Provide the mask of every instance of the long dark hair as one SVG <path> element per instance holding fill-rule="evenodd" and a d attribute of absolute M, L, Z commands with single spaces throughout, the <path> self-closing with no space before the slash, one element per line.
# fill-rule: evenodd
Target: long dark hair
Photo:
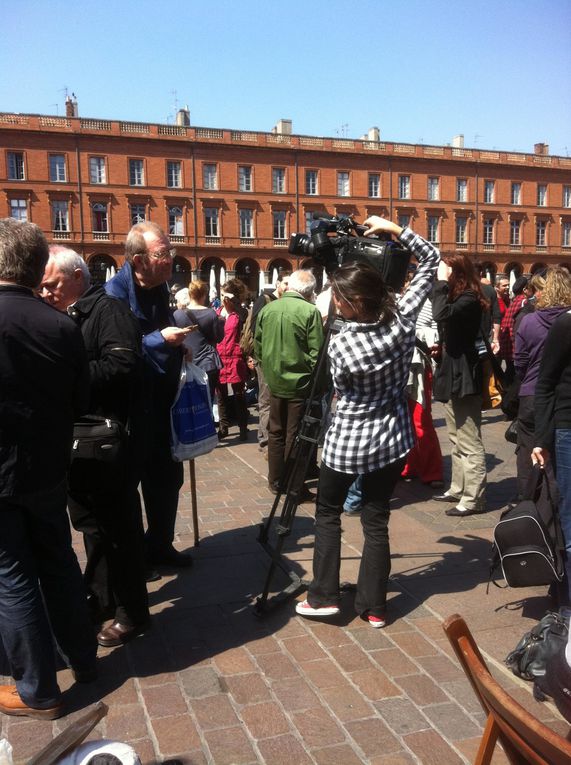
<path fill-rule="evenodd" d="M 461 253 L 443 257 L 444 262 L 452 269 L 448 282 L 449 287 L 448 302 L 453 302 L 463 293 L 467 291 L 475 292 L 483 310 L 489 309 L 489 303 L 484 296 L 475 266 L 468 256 Z"/>
<path fill-rule="evenodd" d="M 396 313 L 396 301 L 393 291 L 386 285 L 378 271 L 368 263 L 349 263 L 340 267 L 330 275 L 330 280 L 333 294 L 339 299 L 346 300 L 357 314 L 354 320 L 366 323 L 380 321 L 383 325 L 388 324 L 392 321 Z"/>

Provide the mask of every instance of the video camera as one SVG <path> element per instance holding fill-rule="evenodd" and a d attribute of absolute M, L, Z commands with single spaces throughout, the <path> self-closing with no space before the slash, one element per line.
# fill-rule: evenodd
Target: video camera
<path fill-rule="evenodd" d="M 315 261 L 324 267 L 327 274 L 331 273 L 341 265 L 353 262 L 366 262 L 373 266 L 381 275 L 386 284 L 397 292 L 401 292 L 404 284 L 410 259 L 410 252 L 391 239 L 389 234 L 383 234 L 377 237 L 367 237 L 361 236 L 368 228 L 354 222 L 352 216 L 331 216 L 324 212 L 314 212 L 309 234 L 292 233 L 288 250 L 289 254 L 311 256 Z"/>

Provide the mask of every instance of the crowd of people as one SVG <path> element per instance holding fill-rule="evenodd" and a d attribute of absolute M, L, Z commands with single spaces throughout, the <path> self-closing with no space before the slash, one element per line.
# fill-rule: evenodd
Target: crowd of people
<path fill-rule="evenodd" d="M 505 379 L 518 388 L 517 492 L 523 495 L 532 464 L 555 458 L 561 498 L 560 516 L 571 562 L 571 275 L 558 267 L 513 285 L 501 278 L 495 287 L 480 277 L 468 255 L 441 258 L 437 248 L 409 229 L 374 215 L 365 222 L 366 236 L 391 235 L 418 261 L 406 285 L 396 294 L 370 264 L 348 263 L 333 271 L 316 307 L 316 278 L 310 269 L 287 272 L 247 310 L 247 287 L 235 277 L 221 285 L 219 305 L 210 305 L 207 285 L 197 279 L 175 293 L 176 311 L 171 311 L 169 285 L 175 253 L 165 233 L 153 222 L 138 223 L 128 232 L 123 268 L 102 287 L 91 286 L 89 269 L 80 255 L 59 245 L 50 248 L 38 227 L 11 219 L 0 221 L 0 617 L 0 633 L 15 685 L 0 686 L 0 712 L 50 719 L 60 716 L 63 710 L 52 644 L 53 638 L 78 683 L 97 678 L 96 646 L 118 646 L 143 633 L 150 625 L 146 583 L 159 577 L 160 567 L 189 568 L 193 557 L 173 545 L 183 466 L 171 458 L 171 410 L 185 356 L 203 370 L 218 411 L 218 439 L 225 441 L 234 416 L 241 442 L 249 439 L 247 389 L 256 377 L 259 414 L 258 445 L 268 459 L 267 489 L 274 495 L 293 489 L 299 501 L 316 501 L 313 577 L 306 600 L 297 604 L 297 613 L 305 617 L 329 617 L 338 613 L 342 512 L 359 512 L 365 537 L 355 600 L 356 612 L 375 629 L 385 625 L 387 585 L 390 570 L 389 503 L 398 479 L 415 480 L 443 490 L 442 457 L 431 415 L 431 398 L 444 403 L 453 464 L 449 486 L 433 498 L 449 504 L 447 515 L 462 517 L 486 511 L 486 464 L 481 431 L 482 407 L 493 405 L 493 361 L 503 363 Z M 314 457 L 286 482 L 285 472 L 307 404 L 328 318 L 335 314 L 344 321 L 327 346 L 328 372 L 316 386 L 327 405 L 321 466 Z M 112 461 L 77 459 L 73 425 L 90 417 L 118 424 L 119 456 Z M 74 528 L 83 534 L 87 559 L 83 573 L 72 550 L 68 514 Z M 318 478 L 317 497 L 304 485 L 308 478 Z M 571 605 L 570 592 L 564 592 L 561 605 Z"/>

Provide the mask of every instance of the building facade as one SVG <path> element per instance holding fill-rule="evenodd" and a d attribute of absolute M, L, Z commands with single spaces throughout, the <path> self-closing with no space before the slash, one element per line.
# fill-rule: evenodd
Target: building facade
<path fill-rule="evenodd" d="M 532 273 L 548 264 L 569 264 L 571 252 L 571 159 L 549 155 L 543 143 L 531 154 L 442 146 L 413 145 L 367 139 L 353 140 L 293 135 L 287 131 L 268 133 L 94 119 L 0 113 L 0 217 L 11 216 L 39 224 L 51 242 L 64 243 L 83 254 L 96 281 L 103 281 L 109 269 L 122 266 L 124 240 L 133 222 L 153 220 L 167 231 L 177 251 L 174 281 L 184 285 L 194 274 L 207 280 L 213 266 L 218 281 L 221 268 L 244 279 L 253 295 L 257 292 L 262 270 L 268 283 L 277 270 L 311 265 L 307 258 L 288 254 L 289 235 L 307 230 L 314 211 L 352 215 L 361 222 L 371 214 L 386 215 L 438 244 L 443 254 L 465 251 L 491 273 Z"/>

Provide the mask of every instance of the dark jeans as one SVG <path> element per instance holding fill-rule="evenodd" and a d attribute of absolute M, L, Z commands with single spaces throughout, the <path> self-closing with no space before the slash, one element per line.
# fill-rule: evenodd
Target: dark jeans
<path fill-rule="evenodd" d="M 276 488 L 284 472 L 285 462 L 294 442 L 306 405 L 306 401 L 280 398 L 270 393 L 268 432 L 268 483 Z M 298 488 L 295 483 L 290 485 Z"/>
<path fill-rule="evenodd" d="M 63 481 L 57 487 L 31 495 L 15 498 L 0 498 L 0 632 L 12 673 L 20 696 L 25 703 L 36 708 L 49 708 L 59 701 L 60 691 L 57 682 L 55 656 L 52 633 L 66 662 L 75 669 L 88 669 L 95 665 L 97 646 L 89 615 L 81 571 L 71 544 L 71 536 L 66 509 L 67 485 Z"/>
<path fill-rule="evenodd" d="M 362 475 L 363 498 L 360 516 L 364 534 L 364 545 L 358 576 L 355 608 L 358 614 L 368 613 L 380 617 L 385 615 L 387 584 L 391 566 L 388 527 L 390 511 L 389 502 L 405 461 L 401 459 L 376 471 Z M 308 603 L 314 607 L 336 605 L 339 601 L 339 579 L 341 556 L 341 515 L 348 490 L 358 475 L 337 472 L 322 463 L 318 490 L 315 529 L 315 541 L 313 565 L 313 579 L 308 592 Z"/>
<path fill-rule="evenodd" d="M 556 478 L 560 493 L 559 516 L 565 544 L 566 552 L 565 570 L 568 588 L 571 588 L 571 429 L 555 429 L 555 444 Z M 571 589 L 567 589 L 565 605 L 571 606 Z"/>
<path fill-rule="evenodd" d="M 137 487 L 138 482 L 134 477 L 111 493 L 97 492 L 97 487 L 86 487 L 88 491 L 69 491 L 68 506 L 74 528 L 83 533 L 84 543 L 87 555 L 87 562 L 84 573 L 84 581 L 87 591 L 91 594 L 102 611 L 113 611 L 117 621 L 134 626 L 145 622 L 149 619 L 148 603 L 145 578 L 144 539 L 141 505 Z"/>
<path fill-rule="evenodd" d="M 518 498 L 523 498 L 528 483 L 531 476 L 533 467 L 531 459 L 531 453 L 535 445 L 534 440 L 534 396 L 522 396 L 519 400 L 519 405 L 517 421 L 517 441 L 516 454 L 517 476 Z"/>
<path fill-rule="evenodd" d="M 144 462 L 142 466 L 142 475 L 141 486 L 148 526 L 145 539 L 147 557 L 151 560 L 171 551 L 174 537 L 179 494 L 184 480 L 184 470 L 183 463 L 174 461 L 171 455 L 169 431 L 156 428 Z"/>

